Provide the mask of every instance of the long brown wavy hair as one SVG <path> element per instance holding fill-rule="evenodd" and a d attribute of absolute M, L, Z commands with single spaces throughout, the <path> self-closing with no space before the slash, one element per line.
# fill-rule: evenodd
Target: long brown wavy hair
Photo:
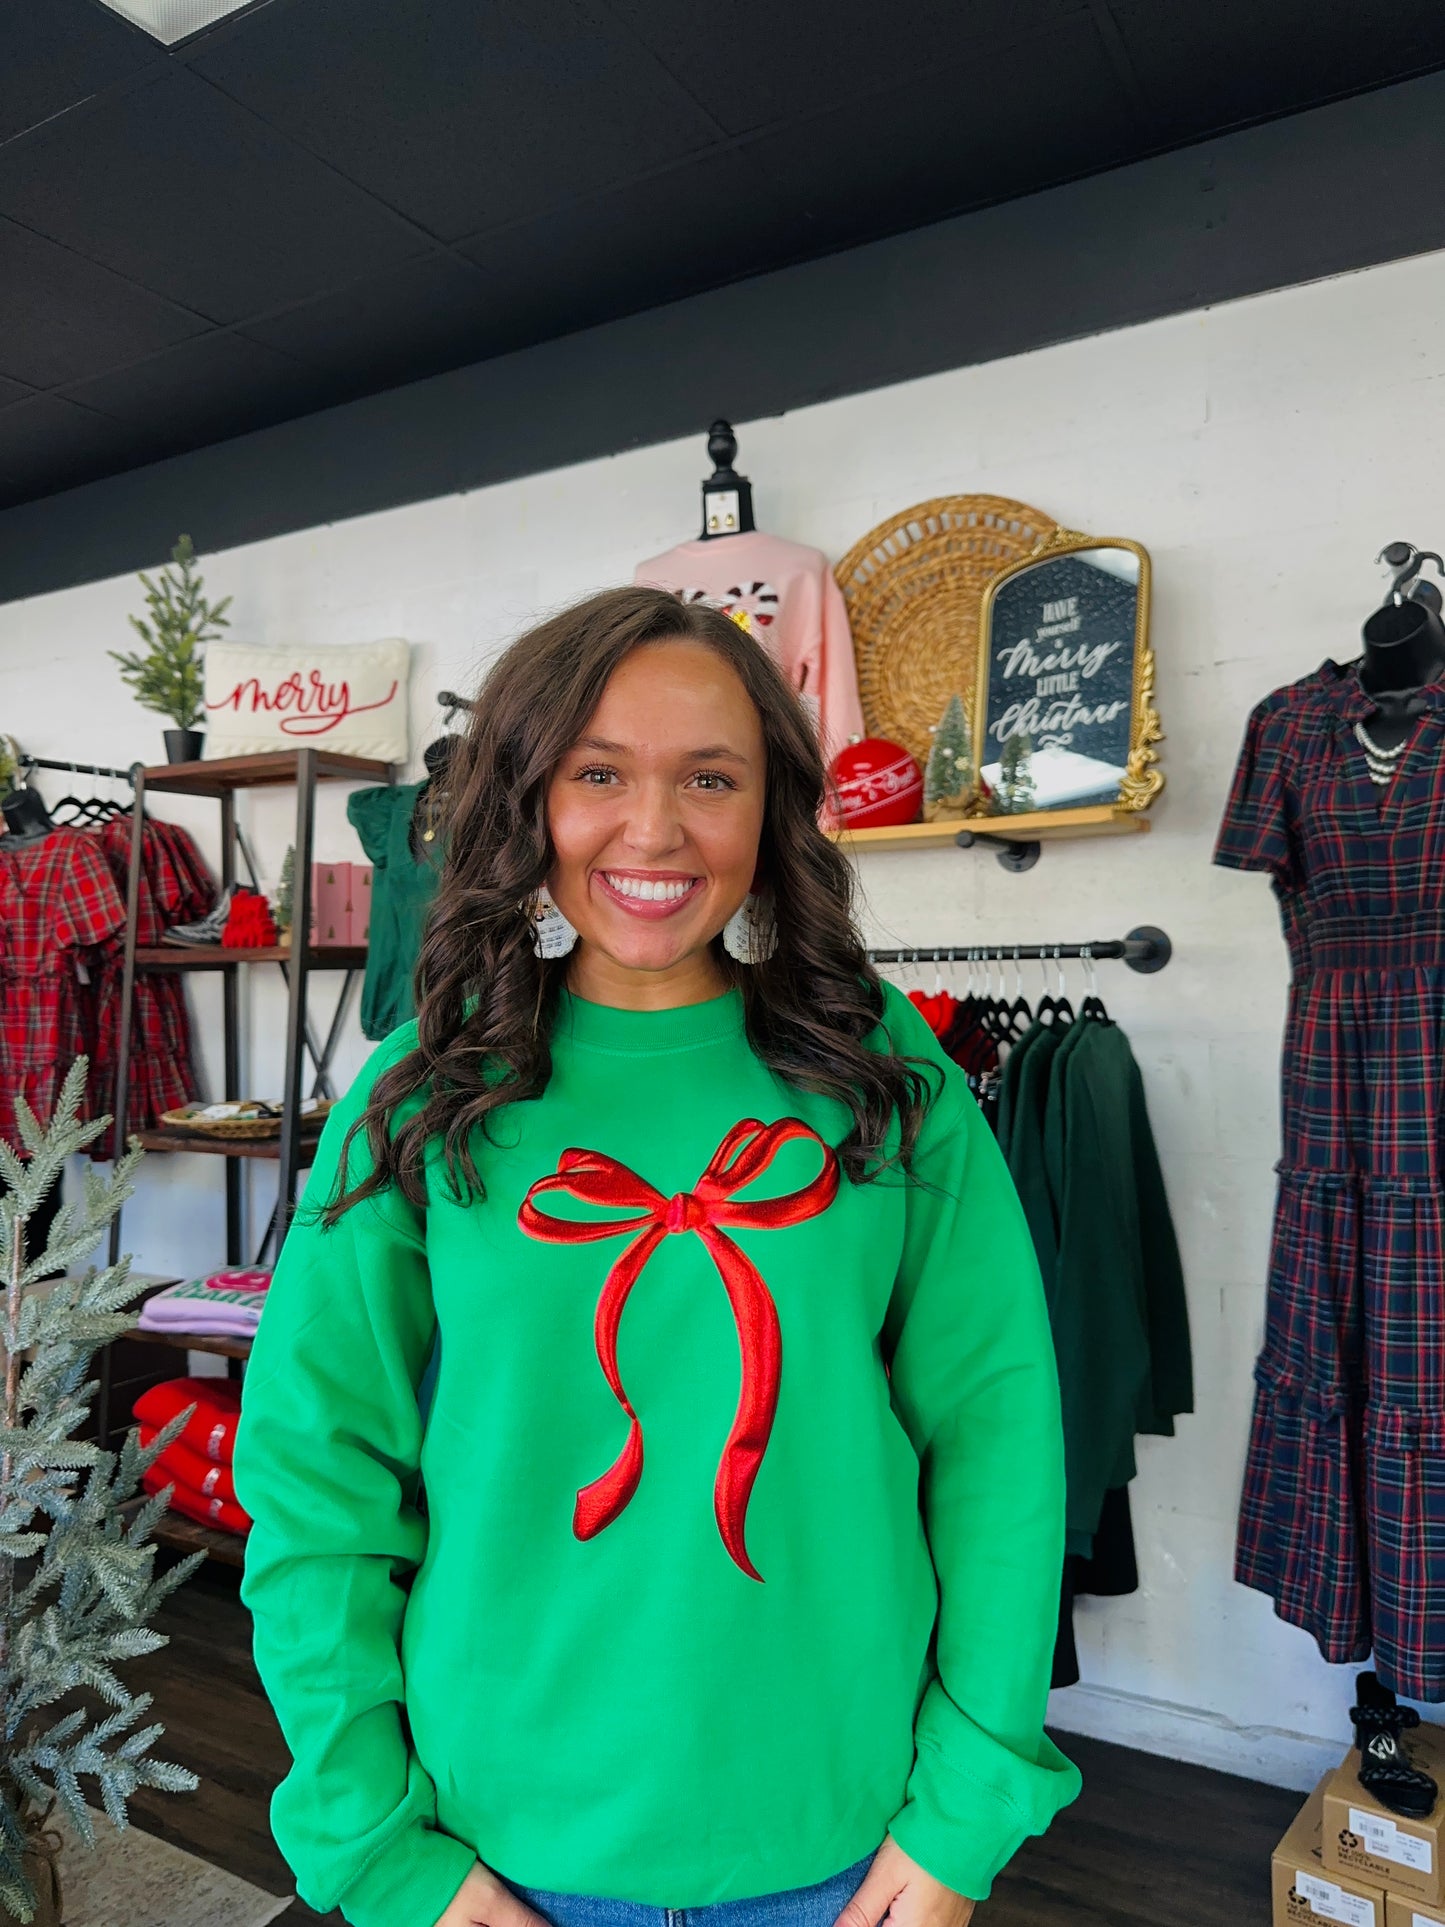
<path fill-rule="evenodd" d="M 768 962 L 740 967 L 715 943 L 722 970 L 742 991 L 748 1040 L 757 1057 L 789 1085 L 837 1099 L 853 1116 L 837 1154 L 851 1181 L 866 1182 L 894 1163 L 908 1170 L 931 1089 L 931 1062 L 863 1047 L 883 1014 L 883 990 L 854 925 L 852 865 L 818 826 L 826 777 L 810 720 L 765 650 L 718 609 L 640 586 L 599 593 L 522 634 L 490 667 L 448 766 L 443 814 L 447 854 L 416 968 L 417 1046 L 381 1073 L 345 1142 L 337 1191 L 321 1212 L 328 1226 L 353 1205 L 393 1184 L 416 1206 L 426 1203 L 425 1147 L 439 1140 L 456 1198 L 486 1195 L 477 1151 L 500 1107 L 541 1095 L 551 1073 L 550 1033 L 568 962 L 538 959 L 524 910 L 555 862 L 545 813 L 550 781 L 594 712 L 612 672 L 635 648 L 681 639 L 706 645 L 736 670 L 761 719 L 766 748 L 765 810 L 759 850 L 759 888 L 771 896 L 779 940 Z M 373 1169 L 347 1193 L 346 1154 L 357 1131 L 364 1131 Z M 886 1157 L 884 1135 L 897 1115 L 901 1139 Z M 396 1110 L 421 1093 L 423 1101 L 398 1125 Z"/>

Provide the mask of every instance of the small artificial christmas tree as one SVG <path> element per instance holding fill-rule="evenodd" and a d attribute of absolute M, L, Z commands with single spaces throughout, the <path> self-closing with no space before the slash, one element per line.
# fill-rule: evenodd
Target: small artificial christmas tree
<path fill-rule="evenodd" d="M 924 776 L 923 819 L 933 821 L 966 815 L 973 797 L 975 779 L 970 729 L 962 698 L 956 693 L 951 697 L 934 732 Z"/>
<path fill-rule="evenodd" d="M 290 931 L 292 925 L 294 900 L 294 874 L 295 852 L 294 845 L 288 845 L 280 869 L 274 901 L 275 922 L 283 936 Z"/>
<path fill-rule="evenodd" d="M 172 563 L 160 571 L 156 582 L 142 572 L 139 578 L 146 589 L 151 621 L 132 615 L 128 620 L 148 647 L 148 654 L 108 652 L 121 666 L 121 676 L 143 707 L 170 719 L 178 730 L 194 729 L 203 714 L 203 645 L 229 623 L 225 615 L 231 596 L 212 606 L 203 597 L 201 580 L 194 572 L 194 550 L 189 535 L 180 536 L 173 551 Z"/>
<path fill-rule="evenodd" d="M 86 1161 L 83 1200 L 57 1212 L 44 1253 L 27 1253 L 26 1227 L 69 1157 L 101 1134 L 111 1121 L 77 1122 L 88 1066 L 81 1057 L 64 1080 L 49 1127 L 42 1129 L 22 1099 L 15 1106 L 25 1157 L 0 1139 L 0 1273 L 4 1280 L 4 1405 L 0 1423 L 0 1920 L 59 1922 L 57 1869 L 44 1826 L 57 1797 L 76 1835 L 91 1847 L 95 1836 L 78 1776 L 94 1775 L 106 1813 L 118 1829 L 128 1825 L 126 1801 L 139 1785 L 186 1792 L 199 1784 L 193 1772 L 146 1755 L 164 1728 L 137 1725 L 153 1696 L 130 1693 L 113 1668 L 169 1643 L 145 1624 L 166 1596 L 189 1577 L 205 1554 L 187 1556 L 159 1579 L 151 1575 L 157 1547 L 147 1537 L 167 1508 L 171 1487 L 147 1499 L 126 1520 L 120 1508 L 139 1491 L 142 1473 L 181 1431 L 194 1406 L 169 1423 L 145 1449 L 132 1428 L 118 1454 L 73 1436 L 86 1419 L 96 1383 L 87 1376 L 95 1350 L 134 1326 L 122 1308 L 137 1295 L 127 1261 L 41 1284 L 82 1261 L 133 1188 L 139 1146 L 117 1161 L 107 1181 Z M 112 1710 L 97 1719 L 75 1696 L 97 1698 Z M 68 1696 L 72 1709 L 52 1722 L 47 1709 Z"/>
<path fill-rule="evenodd" d="M 999 810 L 1004 813 L 1023 813 L 1035 808 L 1036 791 L 1031 769 L 1032 751 L 1031 738 L 1026 734 L 1016 733 L 1009 736 L 1003 747 L 997 796 Z"/>

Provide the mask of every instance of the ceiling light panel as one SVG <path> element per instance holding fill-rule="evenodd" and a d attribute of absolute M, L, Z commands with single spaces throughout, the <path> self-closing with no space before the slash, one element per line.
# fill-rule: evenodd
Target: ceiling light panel
<path fill-rule="evenodd" d="M 253 0 L 100 0 L 109 10 L 150 34 L 166 46 L 171 46 L 203 30 L 216 22 L 253 4 Z"/>

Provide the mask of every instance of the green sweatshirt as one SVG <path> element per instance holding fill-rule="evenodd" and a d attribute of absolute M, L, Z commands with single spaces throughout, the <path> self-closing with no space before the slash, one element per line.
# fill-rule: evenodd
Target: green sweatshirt
<path fill-rule="evenodd" d="M 252 1518 L 242 1595 L 254 1618 L 254 1656 L 295 1761 L 272 1801 L 272 1827 L 308 1905 L 366 1927 L 433 1927 L 477 1857 L 515 1883 L 680 1908 L 815 1884 L 877 1848 L 886 1831 L 933 1876 L 978 1899 L 1016 1848 L 1077 1794 L 1079 1775 L 1043 1732 L 1063 1553 L 1062 1445 L 1053 1347 L 1030 1239 L 1002 1160 L 965 1084 L 906 999 L 890 990 L 886 1023 L 896 1049 L 937 1063 L 943 1085 L 920 1139 L 915 1182 L 840 1180 L 832 1151 L 849 1122 L 841 1105 L 785 1085 L 750 1052 L 738 991 L 690 1007 L 639 1013 L 563 997 L 544 1097 L 503 1109 L 478 1153 L 488 1197 L 459 1206 L 434 1163 L 425 1211 L 388 1191 L 324 1231 L 305 1210 L 286 1239 L 246 1377 L 235 1454 L 236 1493 Z M 377 1073 L 414 1044 L 410 1025 L 382 1044 L 325 1127 L 307 1198 L 330 1195 L 342 1138 Z M 439 1334 L 435 1395 L 423 1422 L 416 1391 Z"/>

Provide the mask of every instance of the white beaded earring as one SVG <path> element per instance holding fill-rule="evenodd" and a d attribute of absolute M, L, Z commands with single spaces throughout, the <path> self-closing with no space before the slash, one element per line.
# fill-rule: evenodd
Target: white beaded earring
<path fill-rule="evenodd" d="M 777 947 L 777 925 L 771 906 L 758 891 L 750 891 L 724 926 L 721 934 L 724 948 L 729 956 L 740 963 L 749 965 L 763 962 L 772 956 Z"/>
<path fill-rule="evenodd" d="M 531 923 L 534 953 L 541 959 L 555 960 L 569 954 L 578 940 L 578 933 L 554 902 L 547 887 L 543 884 L 536 892 L 530 902 L 519 907 Z"/>

